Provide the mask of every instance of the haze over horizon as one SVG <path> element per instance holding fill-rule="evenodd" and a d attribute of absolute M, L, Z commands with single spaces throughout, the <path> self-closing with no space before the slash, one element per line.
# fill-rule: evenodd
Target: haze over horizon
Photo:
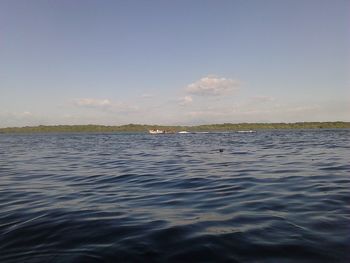
<path fill-rule="evenodd" d="M 43 1 L 1 0 L 0 8 L 0 127 L 67 124 L 88 124 L 119 125 L 131 123 L 173 125 L 191 125 L 212 123 L 332 121 L 350 121 L 350 1 L 342 0 L 330 1 L 326 0 L 206 1 Z"/>

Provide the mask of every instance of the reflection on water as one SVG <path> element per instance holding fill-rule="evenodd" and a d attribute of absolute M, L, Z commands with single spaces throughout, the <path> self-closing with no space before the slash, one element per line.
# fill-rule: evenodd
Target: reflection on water
<path fill-rule="evenodd" d="M 350 247 L 350 165 L 348 161 L 350 150 L 350 130 L 325 130 L 321 131 L 263 131 L 254 133 L 195 134 L 154 136 L 146 134 L 50 134 L 0 135 L 0 262 L 261 262 L 348 262 Z"/>

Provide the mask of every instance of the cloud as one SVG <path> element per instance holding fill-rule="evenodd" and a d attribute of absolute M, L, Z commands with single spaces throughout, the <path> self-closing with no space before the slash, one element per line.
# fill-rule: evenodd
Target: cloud
<path fill-rule="evenodd" d="M 240 81 L 232 79 L 221 78 L 214 76 L 206 76 L 187 86 L 186 89 L 187 92 L 194 95 L 207 96 L 218 96 L 226 94 L 230 92 L 238 89 L 240 85 Z"/>
<path fill-rule="evenodd" d="M 192 103 L 193 102 L 193 98 L 190 96 L 186 96 L 182 98 L 180 98 L 180 103 L 178 104 L 183 105 L 187 105 Z"/>
<path fill-rule="evenodd" d="M 82 98 L 78 99 L 73 100 L 75 106 L 77 106 L 81 108 L 89 109 L 93 111 L 98 112 L 105 114 L 111 114 L 120 113 L 127 114 L 139 111 L 139 107 L 135 105 L 127 104 L 129 103 L 117 102 L 112 102 L 111 100 L 107 99 Z"/>
<path fill-rule="evenodd" d="M 102 107 L 103 108 L 109 107 L 113 104 L 107 99 L 102 99 L 84 98 L 79 98 L 81 99 L 77 99 L 74 101 L 77 106 L 86 107 L 98 108 Z"/>

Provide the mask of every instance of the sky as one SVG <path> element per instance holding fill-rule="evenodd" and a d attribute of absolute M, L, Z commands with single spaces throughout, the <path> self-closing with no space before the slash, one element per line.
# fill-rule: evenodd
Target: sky
<path fill-rule="evenodd" d="M 68 0 L 52 1 L 0 0 L 0 127 L 37 125 L 86 124 L 120 125 L 129 123 L 175 125 L 192 125 L 212 123 L 266 122 L 335 121 L 350 121 L 350 0 L 344 0 L 206 0 L 146 1 Z"/>

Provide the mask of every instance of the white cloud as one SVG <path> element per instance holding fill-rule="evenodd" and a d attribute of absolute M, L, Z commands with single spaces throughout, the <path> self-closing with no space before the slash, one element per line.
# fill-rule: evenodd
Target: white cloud
<path fill-rule="evenodd" d="M 104 108 L 109 107 L 113 104 L 107 99 L 101 99 L 85 98 L 75 99 L 75 103 L 77 106 L 88 107 L 94 107 L 94 108 L 102 107 Z"/>
<path fill-rule="evenodd" d="M 180 105 L 187 105 L 192 103 L 193 102 L 193 98 L 190 96 L 186 96 L 182 98 L 180 98 Z"/>
<path fill-rule="evenodd" d="M 221 78 L 214 76 L 206 76 L 189 85 L 186 87 L 186 91 L 191 94 L 205 96 L 217 96 L 226 94 L 239 88 L 240 84 L 241 83 L 237 80 L 231 79 Z"/>
<path fill-rule="evenodd" d="M 126 114 L 139 111 L 139 107 L 138 106 L 122 102 L 112 102 L 111 100 L 107 99 L 82 98 L 78 99 L 73 100 L 75 106 L 77 106 L 81 108 L 85 108 L 90 109 L 93 111 L 98 112 L 105 114 L 110 114 L 121 113 Z"/>

